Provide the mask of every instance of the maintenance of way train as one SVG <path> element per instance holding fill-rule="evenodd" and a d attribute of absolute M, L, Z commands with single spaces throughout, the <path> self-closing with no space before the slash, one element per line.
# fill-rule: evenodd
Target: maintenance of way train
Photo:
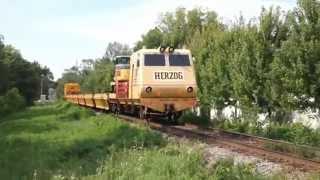
<path fill-rule="evenodd" d="M 64 98 L 68 101 L 83 106 L 110 111 L 114 113 L 125 113 L 138 115 L 142 119 L 151 115 L 155 115 L 165 117 L 170 121 L 174 121 L 178 119 L 182 112 L 197 106 L 197 86 L 191 52 L 186 49 L 175 49 L 171 47 L 161 47 L 158 49 L 142 49 L 135 52 L 130 56 L 116 56 L 115 62 L 114 82 L 111 83 L 113 91 L 108 93 L 81 94 L 80 85 L 76 83 L 66 83 L 64 86 Z"/>

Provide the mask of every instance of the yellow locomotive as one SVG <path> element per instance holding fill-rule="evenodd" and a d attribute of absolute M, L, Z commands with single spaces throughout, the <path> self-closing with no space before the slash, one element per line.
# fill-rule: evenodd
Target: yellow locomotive
<path fill-rule="evenodd" d="M 167 117 L 171 120 L 177 119 L 183 111 L 197 106 L 197 87 L 192 57 L 190 51 L 186 49 L 162 48 L 157 49 L 142 49 L 133 53 L 130 57 L 126 56 L 117 56 L 115 62 L 115 69 L 114 82 L 112 82 L 113 92 L 101 94 L 81 94 L 69 96 L 68 91 L 69 84 L 65 85 L 65 96 L 68 101 L 95 108 L 109 110 L 116 113 L 120 113 L 124 112 L 134 114 L 138 114 L 141 119 L 153 114 Z"/>

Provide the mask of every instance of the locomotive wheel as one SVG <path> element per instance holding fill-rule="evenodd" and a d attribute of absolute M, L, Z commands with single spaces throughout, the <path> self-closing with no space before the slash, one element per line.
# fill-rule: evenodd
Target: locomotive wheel
<path fill-rule="evenodd" d="M 136 110 L 135 106 L 131 105 L 133 106 L 130 106 L 130 113 L 131 115 L 135 115 L 136 111 Z"/>
<path fill-rule="evenodd" d="M 116 104 L 112 103 L 114 104 L 111 104 L 111 112 L 115 114 L 117 114 L 118 109 Z"/>
<path fill-rule="evenodd" d="M 117 113 L 119 114 L 123 114 L 124 112 L 124 107 L 122 105 L 118 104 L 117 105 Z"/>

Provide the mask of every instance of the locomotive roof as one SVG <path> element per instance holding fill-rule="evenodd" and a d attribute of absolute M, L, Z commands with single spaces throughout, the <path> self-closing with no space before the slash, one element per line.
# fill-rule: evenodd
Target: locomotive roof
<path fill-rule="evenodd" d="M 129 55 L 117 55 L 119 56 L 115 56 L 115 58 L 130 57 Z"/>
<path fill-rule="evenodd" d="M 151 53 L 160 53 L 159 49 L 141 49 L 135 52 L 136 53 L 146 54 Z M 186 49 L 175 49 L 174 52 L 175 53 L 187 54 L 190 53 L 190 50 Z"/>

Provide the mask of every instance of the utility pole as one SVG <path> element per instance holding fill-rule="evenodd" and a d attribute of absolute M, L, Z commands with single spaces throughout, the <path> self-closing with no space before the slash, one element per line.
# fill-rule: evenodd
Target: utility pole
<path fill-rule="evenodd" d="M 44 81 L 43 83 L 45 75 L 41 74 L 41 78 L 40 87 L 41 87 L 40 94 L 40 101 L 43 102 L 47 99 L 46 98 L 44 94 L 43 96 L 43 89 L 44 89 L 43 85 Z"/>
<path fill-rule="evenodd" d="M 43 93 L 43 80 L 44 76 L 45 75 L 41 74 L 41 92 L 40 97 Z"/>

